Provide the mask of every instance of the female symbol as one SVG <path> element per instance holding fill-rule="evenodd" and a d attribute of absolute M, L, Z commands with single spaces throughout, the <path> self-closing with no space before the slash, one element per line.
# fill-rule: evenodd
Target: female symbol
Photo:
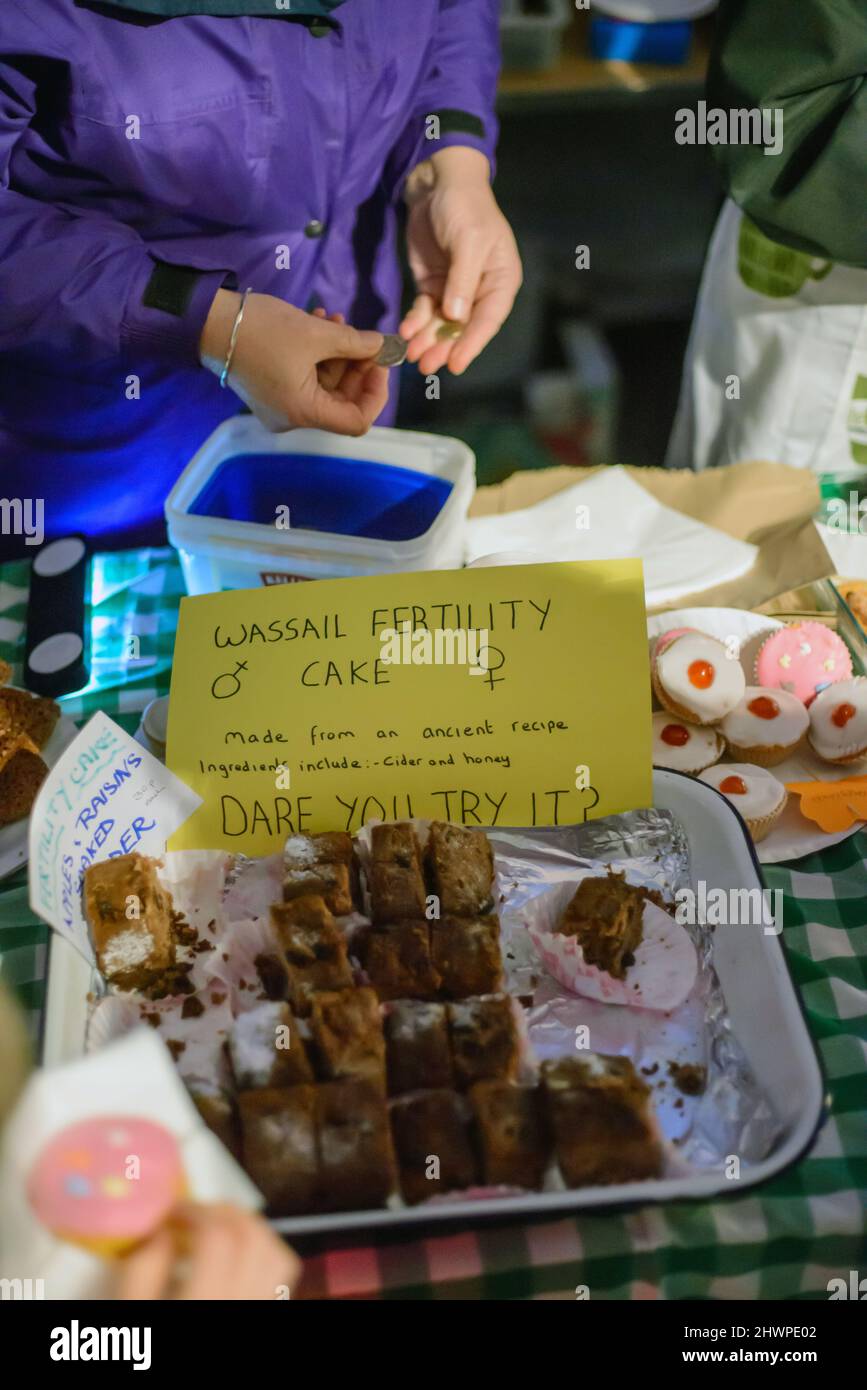
<path fill-rule="evenodd" d="M 211 691 L 214 698 L 219 699 L 230 698 L 238 693 L 240 689 L 240 683 L 237 673 L 247 669 L 247 662 L 238 662 L 236 666 L 235 672 L 222 674 L 216 677 L 211 686 Z M 233 688 L 218 689 L 221 682 L 233 682 Z"/>

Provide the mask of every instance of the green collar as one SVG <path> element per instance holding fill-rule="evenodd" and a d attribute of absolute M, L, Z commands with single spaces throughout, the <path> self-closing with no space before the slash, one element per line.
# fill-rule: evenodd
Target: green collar
<path fill-rule="evenodd" d="M 235 16 L 307 17 L 328 18 L 345 0 L 102 0 L 103 4 L 129 12 L 165 17 L 202 16 L 230 17 Z"/>

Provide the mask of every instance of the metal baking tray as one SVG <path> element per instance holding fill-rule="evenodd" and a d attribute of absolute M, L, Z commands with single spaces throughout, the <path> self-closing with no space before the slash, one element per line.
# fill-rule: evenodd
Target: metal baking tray
<path fill-rule="evenodd" d="M 563 1211 L 593 1210 L 686 1199 L 699 1200 L 742 1194 L 781 1173 L 809 1150 L 828 1110 L 822 1071 L 778 936 L 753 925 L 731 926 L 714 934 L 714 965 L 724 992 L 733 1029 L 756 1078 L 775 1109 L 780 1135 L 770 1155 L 745 1169 L 737 1182 L 715 1171 L 619 1185 L 478 1199 L 439 1200 L 423 1206 L 306 1216 L 273 1221 L 275 1228 L 289 1237 L 437 1224 L 458 1220 L 465 1223 L 485 1218 L 544 1217 Z M 724 797 L 704 783 L 673 771 L 653 770 L 654 806 L 671 812 L 688 831 L 694 887 L 702 879 L 710 889 L 751 889 L 765 886 L 752 843 L 739 815 Z M 88 1015 L 88 995 L 96 983 L 92 969 L 64 939 L 52 933 L 42 1043 L 42 1064 L 55 1065 L 83 1054 Z"/>

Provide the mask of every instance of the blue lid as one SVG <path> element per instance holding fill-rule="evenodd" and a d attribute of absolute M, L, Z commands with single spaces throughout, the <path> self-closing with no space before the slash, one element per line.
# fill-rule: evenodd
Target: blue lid
<path fill-rule="evenodd" d="M 289 508 L 288 527 L 382 541 L 408 541 L 423 535 L 431 528 L 452 490 L 451 482 L 425 473 L 386 464 L 310 454 L 241 453 L 224 460 L 199 491 L 188 510 L 193 515 L 273 526 L 282 515 L 280 508 Z"/>

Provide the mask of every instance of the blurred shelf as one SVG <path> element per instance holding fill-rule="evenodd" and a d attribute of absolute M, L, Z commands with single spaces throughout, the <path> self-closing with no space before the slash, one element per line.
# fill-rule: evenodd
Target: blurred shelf
<path fill-rule="evenodd" d="M 599 61 L 589 55 L 589 16 L 579 11 L 566 32 L 560 64 L 546 71 L 504 70 L 500 79 L 497 108 L 501 113 L 544 107 L 565 107 L 588 104 L 599 105 L 629 101 L 636 98 L 666 94 L 676 90 L 701 89 L 705 81 L 713 23 L 712 17 L 696 21 L 691 55 L 685 64 L 671 67 L 622 61 Z"/>

